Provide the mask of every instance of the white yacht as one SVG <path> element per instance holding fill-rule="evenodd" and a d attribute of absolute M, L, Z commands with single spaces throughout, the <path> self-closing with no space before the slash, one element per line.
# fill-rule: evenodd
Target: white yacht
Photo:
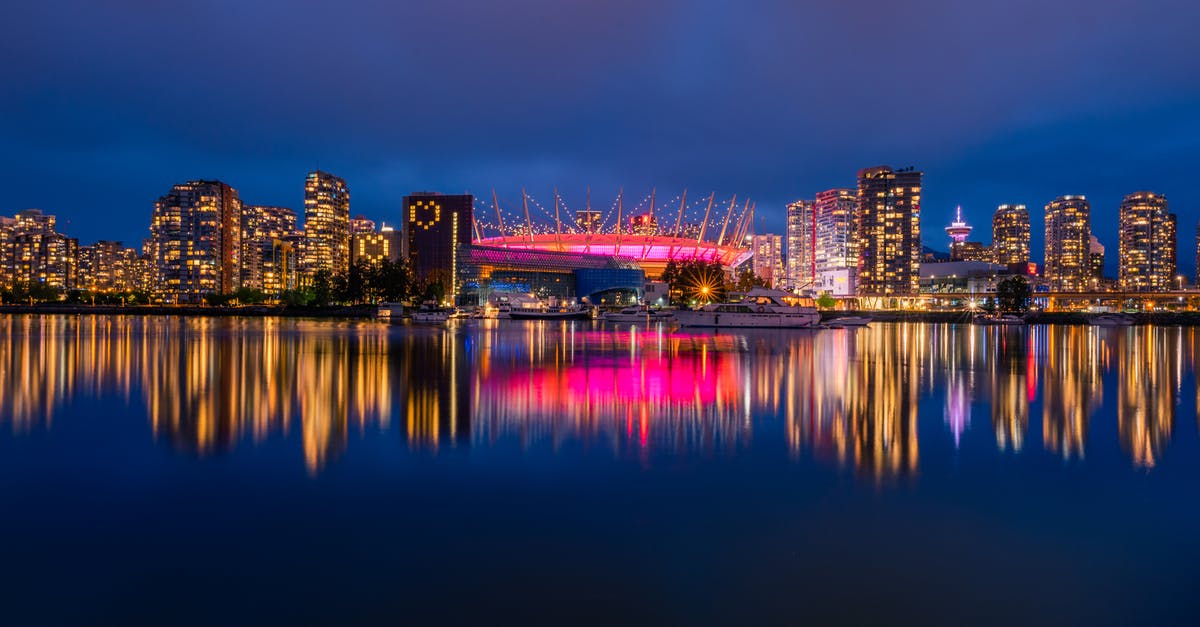
<path fill-rule="evenodd" d="M 606 311 L 600 317 L 607 322 L 629 323 L 662 321 L 668 321 L 673 319 L 675 315 L 674 311 L 658 309 L 652 309 L 642 306 L 624 308 L 618 311 Z"/>
<path fill-rule="evenodd" d="M 813 328 L 820 322 L 820 313 L 815 307 L 800 305 L 800 299 L 791 293 L 780 290 L 757 288 L 746 293 L 740 302 L 711 304 L 696 310 L 680 310 L 675 315 L 680 327 L 743 328 Z"/>
<path fill-rule="evenodd" d="M 518 293 L 501 293 L 497 292 L 491 294 L 484 308 L 484 318 L 507 319 L 512 318 L 512 313 L 539 312 L 546 308 L 546 304 L 532 294 Z"/>

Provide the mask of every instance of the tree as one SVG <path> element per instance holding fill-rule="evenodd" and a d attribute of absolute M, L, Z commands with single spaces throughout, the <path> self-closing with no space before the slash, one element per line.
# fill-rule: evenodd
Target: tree
<path fill-rule="evenodd" d="M 370 288 L 370 296 L 378 302 L 401 302 L 408 298 L 411 288 L 411 277 L 406 264 L 400 261 L 393 262 L 385 259 L 371 269 L 369 284 Z"/>
<path fill-rule="evenodd" d="M 735 285 L 736 290 L 742 292 L 747 292 L 754 288 L 761 287 L 763 288 L 768 287 L 768 282 L 754 273 L 752 269 L 748 268 L 738 275 Z"/>
<path fill-rule="evenodd" d="M 1019 314 L 1027 312 L 1031 302 L 1032 292 L 1029 283 L 1023 276 L 1013 276 L 998 283 L 996 289 L 997 308 L 1003 313 L 1010 313 Z"/>
<path fill-rule="evenodd" d="M 827 292 L 821 294 L 816 300 L 817 306 L 821 309 L 832 309 L 836 304 L 836 299 Z"/>
<path fill-rule="evenodd" d="M 260 304 L 266 301 L 266 296 L 261 290 L 245 287 L 240 287 L 232 295 L 234 300 L 243 305 L 255 305 Z"/>
<path fill-rule="evenodd" d="M 321 269 L 315 273 L 311 290 L 311 295 L 310 304 L 321 307 L 328 306 L 333 298 L 333 284 L 330 271 L 326 269 Z"/>

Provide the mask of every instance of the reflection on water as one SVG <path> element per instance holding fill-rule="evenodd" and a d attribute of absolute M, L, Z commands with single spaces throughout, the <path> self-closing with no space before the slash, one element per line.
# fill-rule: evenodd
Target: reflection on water
<path fill-rule="evenodd" d="M 1030 453 L 1030 421 L 1040 403 L 1041 449 L 1067 460 L 1084 459 L 1093 422 L 1114 414 L 1120 446 L 1135 467 L 1160 465 L 1175 430 L 1175 414 L 1186 375 L 1194 377 L 1196 331 L 1177 327 L 1094 328 L 1080 327 L 983 328 L 959 325 L 879 324 L 865 330 L 700 334 L 652 328 L 484 322 L 448 329 L 361 323 L 259 319 L 0 316 L 0 422 L 17 434 L 53 427 L 66 406 L 116 398 L 133 412 L 141 410 L 154 440 L 201 457 L 272 439 L 299 440 L 307 469 L 315 473 L 343 454 L 352 437 L 396 437 L 412 450 L 515 446 L 524 451 L 580 448 L 648 461 L 659 455 L 736 455 L 781 444 L 794 457 L 842 466 L 875 480 L 916 475 L 921 464 L 919 440 L 965 451 L 975 415 L 989 421 L 996 450 L 1025 455 Z M 1105 383 L 1116 387 L 1116 406 L 1105 414 Z"/>

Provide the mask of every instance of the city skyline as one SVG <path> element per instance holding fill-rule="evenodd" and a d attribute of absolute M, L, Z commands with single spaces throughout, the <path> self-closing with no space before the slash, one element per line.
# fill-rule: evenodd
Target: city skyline
<path fill-rule="evenodd" d="M 753 12 L 642 5 L 618 12 L 599 7 L 557 8 L 547 20 L 523 20 L 481 5 L 477 15 L 442 6 L 304 7 L 262 4 L 237 10 L 218 2 L 205 12 L 170 6 L 150 11 L 90 3 L 67 10 L 53 1 L 15 11 L 5 47 L 22 65 L 7 68 L 0 129 L 5 216 L 33 206 L 62 216 L 64 232 L 105 232 L 105 238 L 135 243 L 145 236 L 141 218 L 164 186 L 196 178 L 226 180 L 254 202 L 300 208 L 293 175 L 319 168 L 338 173 L 354 187 L 356 212 L 396 222 L 404 194 L 423 188 L 484 196 L 494 187 L 511 198 L 519 188 L 584 190 L 609 198 L 620 188 L 726 189 L 750 191 L 770 232 L 783 233 L 785 204 L 830 188 L 852 187 L 854 170 L 873 164 L 914 165 L 926 173 L 925 214 L 940 228 L 958 204 L 978 228 L 1000 203 L 1040 207 L 1059 194 L 1087 195 L 1100 240 L 1115 250 L 1118 208 L 1125 194 L 1147 188 L 1166 195 L 1182 218 L 1200 205 L 1187 165 L 1194 155 L 1200 82 L 1186 27 L 1200 10 L 1188 3 L 1161 2 L 1128 7 L 1105 2 L 985 7 L 933 2 L 911 12 L 888 9 L 864 21 L 852 7 L 801 7 L 767 3 Z M 197 33 L 218 25 L 242 36 L 229 47 L 185 49 L 167 46 L 160 36 L 166 27 Z M 293 30 L 329 30 L 338 44 L 320 54 L 282 34 L 281 19 Z M 864 65 L 882 57 L 916 72 L 883 74 L 869 85 L 854 81 Z M 197 99 L 182 98 L 180 75 L 227 85 Z M 343 87 L 311 96 L 309 67 L 341 80 Z M 389 24 L 430 23 L 403 38 L 379 37 Z M 445 98 L 408 98 L 417 84 L 458 96 L 439 106 Z M 1127 32 L 1154 32 L 1132 49 L 1121 43 Z M 461 44 L 450 48 L 438 43 L 453 24 Z M 586 23 L 594 36 L 579 38 L 570 33 Z M 1043 249 L 1041 230 L 1034 228 L 1032 249 Z M 1190 238 L 1195 224 L 1180 224 L 1180 238 Z M 883 107 L 871 93 L 894 93 Z M 898 46 L 898 32 L 916 33 Z M 1192 254 L 1180 261 L 1191 275 Z M 530 3 L 535 15 L 549 5 Z"/>

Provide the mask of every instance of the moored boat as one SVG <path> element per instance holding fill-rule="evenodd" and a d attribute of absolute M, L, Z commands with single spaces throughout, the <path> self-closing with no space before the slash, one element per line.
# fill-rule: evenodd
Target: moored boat
<path fill-rule="evenodd" d="M 591 314 L 590 310 L 576 307 L 564 307 L 566 308 L 528 309 L 514 309 L 509 312 L 509 317 L 514 320 L 586 320 L 591 318 Z"/>
<path fill-rule="evenodd" d="M 826 328 L 840 328 L 867 327 L 871 321 L 871 318 L 863 316 L 844 316 L 824 321 L 823 324 Z"/>
<path fill-rule="evenodd" d="M 820 313 L 815 307 L 799 305 L 799 299 L 786 291 L 757 288 L 746 293 L 742 302 L 710 304 L 696 310 L 681 310 L 674 315 L 681 327 L 735 328 L 813 328 L 820 322 Z"/>
<path fill-rule="evenodd" d="M 672 320 L 676 314 L 672 311 L 657 309 L 652 309 L 645 307 L 629 307 L 616 311 L 607 311 L 601 314 L 601 319 L 607 322 L 634 323 L 638 322 L 667 321 Z"/>

